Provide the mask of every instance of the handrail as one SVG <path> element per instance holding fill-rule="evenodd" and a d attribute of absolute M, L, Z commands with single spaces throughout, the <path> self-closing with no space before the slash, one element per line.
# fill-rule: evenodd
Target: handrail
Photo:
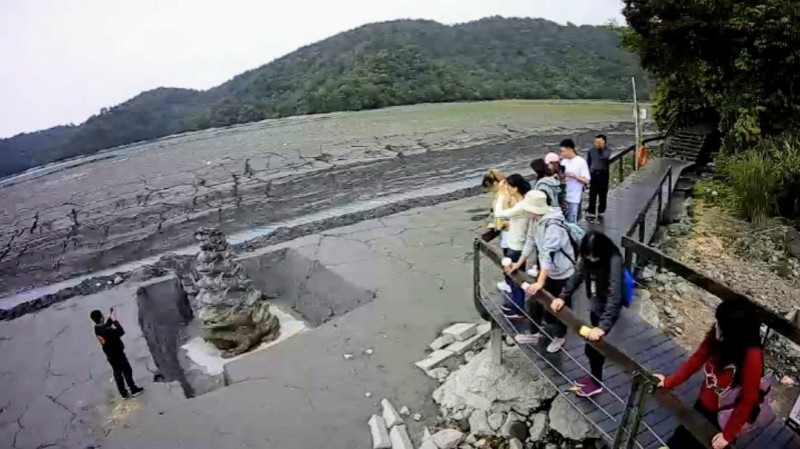
<path fill-rule="evenodd" d="M 673 168 L 671 164 L 660 180 L 654 192 L 637 216 L 637 218 L 624 235 L 630 237 L 639 226 L 643 223 L 646 216 L 655 199 L 659 197 L 659 211 L 657 214 L 657 220 L 661 220 L 661 213 L 663 212 L 662 195 L 664 183 L 669 180 L 668 190 L 669 192 L 667 205 L 669 205 L 669 198 L 671 195 L 673 180 L 672 174 Z"/>
<path fill-rule="evenodd" d="M 618 182 L 622 182 L 624 178 L 624 162 L 623 158 L 629 153 L 636 150 L 638 147 L 638 143 L 636 143 L 612 155 L 609 159 L 609 171 L 611 165 L 615 162 L 619 161 L 619 171 Z M 659 140 L 663 140 L 667 138 L 668 134 L 661 134 L 644 139 L 641 144 L 644 144 Z M 635 156 L 632 162 L 632 171 L 637 169 Z"/>
<path fill-rule="evenodd" d="M 701 273 L 681 262 L 668 256 L 654 248 L 639 242 L 625 235 L 622 240 L 622 246 L 634 252 L 646 260 L 654 261 L 658 266 L 663 267 L 681 277 L 696 286 L 716 296 L 723 301 L 730 300 L 741 300 L 746 301 L 752 305 L 758 313 L 762 323 L 796 344 L 800 344 L 800 329 L 788 320 L 754 301 L 749 297 L 736 291 L 725 284 Z"/>
<path fill-rule="evenodd" d="M 684 426 L 704 444 L 707 449 L 712 449 L 711 440 L 719 432 L 699 412 L 683 403 L 678 396 L 669 390 L 659 388 L 652 392 L 659 404 L 673 413 L 679 423 Z M 649 385 L 657 385 L 658 380 L 651 372 L 637 362 L 624 351 L 603 339 L 586 342 L 601 353 L 610 361 L 620 366 L 628 373 L 642 376 Z M 564 306 L 561 310 L 552 314 L 556 318 L 577 333 L 582 326 L 590 326 L 590 324 L 580 319 L 574 311 Z M 502 269 L 502 255 L 480 238 L 476 238 L 474 242 L 475 250 L 480 252 L 487 256 L 494 264 Z M 555 299 L 549 292 L 542 290 L 531 298 L 550 311 L 550 303 Z M 520 285 L 524 282 L 535 283 L 536 279 L 526 273 L 518 271 L 510 275 L 512 279 Z M 736 448 L 732 443 L 729 448 Z"/>

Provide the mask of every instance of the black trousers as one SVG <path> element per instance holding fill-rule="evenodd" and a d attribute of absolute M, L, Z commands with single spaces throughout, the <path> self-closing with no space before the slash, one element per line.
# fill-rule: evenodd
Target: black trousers
<path fill-rule="evenodd" d="M 132 369 L 128 360 L 124 353 L 107 355 L 107 358 L 112 369 L 114 379 L 119 392 L 121 396 L 126 397 L 128 396 L 128 389 L 126 388 L 126 384 L 131 391 L 139 389 L 138 388 L 133 380 Z"/>
<path fill-rule="evenodd" d="M 590 187 L 590 194 L 588 212 L 590 214 L 605 213 L 607 205 L 607 196 L 609 188 L 609 180 L 610 174 L 608 170 L 597 170 L 591 172 Z M 598 196 L 599 198 L 599 205 L 598 202 Z"/>
<path fill-rule="evenodd" d="M 547 324 L 549 329 L 548 332 L 553 338 L 562 338 L 566 336 L 567 332 L 567 326 L 559 320 L 548 311 L 537 301 L 531 299 L 528 302 L 529 314 L 536 324 L 540 325 Z M 561 294 L 565 287 L 568 279 L 558 280 L 547 278 L 544 285 L 544 289 L 552 295 L 557 297 Z M 566 307 L 571 307 L 571 298 L 566 298 Z M 536 333 L 538 330 L 534 324 L 532 331 Z"/>
<path fill-rule="evenodd" d="M 603 369 L 605 361 L 605 356 L 592 347 L 588 342 L 585 346 L 585 354 L 589 361 L 591 375 L 599 381 L 603 381 Z M 595 327 L 599 324 L 600 318 L 596 313 L 590 311 L 590 321 L 592 326 Z"/>
<path fill-rule="evenodd" d="M 707 447 L 702 444 L 683 426 L 679 426 L 667 442 L 667 446 L 672 449 L 704 449 Z M 698 400 L 693 407 L 716 427 L 719 428 L 716 413 L 714 413 L 705 408 Z"/>

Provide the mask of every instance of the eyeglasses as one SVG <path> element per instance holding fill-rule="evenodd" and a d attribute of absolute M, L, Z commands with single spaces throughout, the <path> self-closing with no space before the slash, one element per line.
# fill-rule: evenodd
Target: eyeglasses
<path fill-rule="evenodd" d="M 731 390 L 731 386 L 733 382 L 728 387 L 722 388 L 719 385 L 717 376 L 712 372 L 708 372 L 708 363 L 703 365 L 703 369 L 705 377 L 705 386 L 710 389 L 714 391 L 719 397 L 723 397 L 727 395 Z M 724 369 L 732 369 L 733 373 L 733 378 L 736 374 L 736 365 L 730 365 Z"/>

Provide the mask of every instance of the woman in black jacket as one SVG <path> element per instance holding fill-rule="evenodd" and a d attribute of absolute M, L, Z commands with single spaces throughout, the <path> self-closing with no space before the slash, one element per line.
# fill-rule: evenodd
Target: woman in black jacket
<path fill-rule="evenodd" d="M 581 283 L 585 283 L 590 304 L 590 322 L 593 327 L 584 337 L 594 342 L 609 333 L 619 317 L 624 302 L 623 289 L 623 260 L 619 249 L 607 235 L 597 231 L 589 231 L 581 241 L 579 252 L 580 258 L 575 272 L 568 282 L 561 296 L 571 297 Z M 578 396 L 591 397 L 603 391 L 602 385 L 603 369 L 605 357 L 587 343 L 585 347 L 585 354 L 589 360 L 591 375 L 583 376 L 575 381 Z M 592 280 L 596 291 L 592 292 Z"/>

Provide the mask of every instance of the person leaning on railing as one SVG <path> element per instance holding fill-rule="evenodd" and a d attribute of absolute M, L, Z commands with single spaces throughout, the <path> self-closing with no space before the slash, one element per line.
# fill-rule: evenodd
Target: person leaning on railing
<path fill-rule="evenodd" d="M 608 236 L 598 231 L 590 231 L 582 239 L 579 250 L 579 259 L 576 271 L 567 283 L 562 295 L 566 298 L 571 297 L 581 284 L 585 283 L 587 295 L 590 299 L 590 322 L 593 327 L 584 336 L 587 340 L 596 341 L 608 334 L 618 319 L 624 305 L 623 284 L 623 260 L 619 249 Z M 582 376 L 574 382 L 577 388 L 576 394 L 583 397 L 590 397 L 603 392 L 602 382 L 605 356 L 587 343 L 585 347 L 585 353 L 589 361 L 591 375 Z"/>
<path fill-rule="evenodd" d="M 747 423 L 754 421 L 761 411 L 760 407 L 769 407 L 768 401 L 762 403 L 761 385 L 764 372 L 763 352 L 760 339 L 760 324 L 752 307 L 743 300 L 725 300 L 717 308 L 715 314 L 716 322 L 694 354 L 670 376 L 656 375 L 660 380 L 659 386 L 672 389 L 684 383 L 698 370 L 703 369 L 705 376 L 695 408 L 722 432 L 715 435 L 711 443 L 714 449 L 723 449 L 735 441 Z M 670 448 L 683 449 L 706 448 L 683 426 L 679 426 L 667 443 Z M 724 414 L 721 405 L 726 400 L 735 399 L 732 413 Z"/>

